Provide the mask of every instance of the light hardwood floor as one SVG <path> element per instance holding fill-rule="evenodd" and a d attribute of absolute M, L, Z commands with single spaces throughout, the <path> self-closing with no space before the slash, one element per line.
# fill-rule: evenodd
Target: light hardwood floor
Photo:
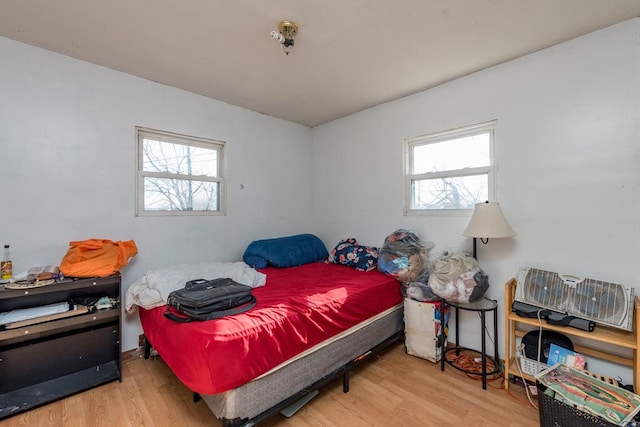
<path fill-rule="evenodd" d="M 480 381 L 471 378 L 449 366 L 442 373 L 439 365 L 406 354 L 403 344 L 399 344 L 389 349 L 373 360 L 364 363 L 350 374 L 350 393 L 342 394 L 342 383 L 339 378 L 320 390 L 320 394 L 290 419 L 277 414 L 262 425 L 269 427 L 344 426 L 352 427 L 369 426 L 538 426 L 538 410 L 527 403 L 522 386 L 511 386 L 510 391 L 514 397 L 501 388 L 501 380 L 491 382 L 487 390 L 482 390 Z M 113 382 L 7 419 L 0 422 L 0 427 L 31 426 L 76 426 L 80 427 L 107 426 L 202 426 L 219 427 L 220 423 L 202 402 L 192 402 L 192 393 L 179 382 L 161 359 L 145 360 L 141 358 L 131 357 L 123 363 L 123 383 Z"/>

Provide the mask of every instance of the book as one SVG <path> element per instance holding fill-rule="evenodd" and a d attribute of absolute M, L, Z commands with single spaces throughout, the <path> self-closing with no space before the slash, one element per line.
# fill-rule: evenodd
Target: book
<path fill-rule="evenodd" d="M 575 352 L 555 344 L 551 342 L 550 346 L 547 364 L 552 366 L 558 363 L 562 363 L 566 365 L 581 369 L 585 369 L 586 364 L 584 358 Z"/>

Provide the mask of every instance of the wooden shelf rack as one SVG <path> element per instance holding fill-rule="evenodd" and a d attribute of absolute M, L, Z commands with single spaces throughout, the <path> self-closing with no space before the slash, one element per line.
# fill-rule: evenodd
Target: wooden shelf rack
<path fill-rule="evenodd" d="M 516 345 L 517 339 L 522 337 L 530 330 L 537 328 L 559 332 L 570 337 L 578 337 L 587 344 L 583 345 L 574 345 L 574 351 L 588 357 L 592 357 L 633 368 L 633 375 L 634 389 L 638 392 L 640 385 L 640 369 L 638 369 L 638 350 L 640 346 L 638 335 L 640 327 L 640 300 L 638 296 L 634 296 L 633 325 L 633 332 L 597 325 L 594 331 L 590 332 L 566 326 L 557 326 L 548 324 L 544 321 L 540 322 L 537 318 L 525 318 L 511 311 L 512 304 L 515 298 L 516 280 L 512 278 L 505 285 L 505 360 L 504 375 L 507 380 L 511 374 L 520 376 L 521 372 L 516 365 L 517 361 Z M 612 346 L 616 348 L 631 350 L 632 356 L 622 356 L 608 351 L 605 346 Z M 528 381 L 536 381 L 533 376 L 526 374 L 522 374 Z M 509 388 L 509 381 L 505 381 L 505 388 Z"/>

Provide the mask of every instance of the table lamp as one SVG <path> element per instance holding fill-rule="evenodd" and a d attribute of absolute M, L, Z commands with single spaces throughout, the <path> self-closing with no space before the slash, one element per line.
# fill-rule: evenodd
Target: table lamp
<path fill-rule="evenodd" d="M 473 257 L 477 259 L 476 239 L 479 238 L 485 245 L 489 238 L 502 238 L 513 237 L 517 234 L 508 224 L 503 214 L 498 202 L 475 203 L 475 207 L 469 223 L 462 233 L 464 236 L 473 238 Z"/>

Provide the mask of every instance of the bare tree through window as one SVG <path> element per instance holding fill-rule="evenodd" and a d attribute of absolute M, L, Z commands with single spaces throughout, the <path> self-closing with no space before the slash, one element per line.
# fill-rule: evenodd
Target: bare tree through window
<path fill-rule="evenodd" d="M 473 209 L 475 204 L 490 199 L 489 193 L 493 172 L 493 133 L 496 122 L 490 122 L 413 138 L 405 140 L 406 160 L 405 174 L 407 193 L 405 213 L 416 213 L 421 211 L 456 210 Z"/>
<path fill-rule="evenodd" d="M 221 177 L 219 172 L 220 168 L 220 154 L 221 146 L 214 144 L 209 145 L 201 143 L 192 144 L 152 137 L 144 133 L 140 140 L 140 146 L 142 185 L 144 204 L 144 211 L 150 211 L 215 212 L 220 210 Z"/>

